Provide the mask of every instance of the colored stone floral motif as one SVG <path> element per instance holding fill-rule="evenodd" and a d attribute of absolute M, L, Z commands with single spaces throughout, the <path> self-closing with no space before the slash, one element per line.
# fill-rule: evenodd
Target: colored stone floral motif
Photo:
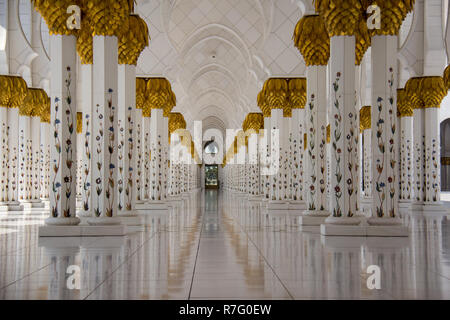
<path fill-rule="evenodd" d="M 337 72 L 335 80 L 333 84 L 334 98 L 333 104 L 334 124 L 335 129 L 332 135 L 333 160 L 335 161 L 335 168 L 336 182 L 334 186 L 334 190 L 335 206 L 333 209 L 333 217 L 342 217 L 342 209 L 340 205 L 340 200 L 342 196 L 343 189 L 341 184 L 343 176 L 341 172 L 341 164 L 342 150 L 338 146 L 341 140 L 342 134 L 342 116 L 340 108 L 340 101 L 339 84 L 341 73 Z"/>
<path fill-rule="evenodd" d="M 83 199 L 83 210 L 88 211 L 90 207 L 91 185 L 90 178 L 91 162 L 90 139 L 91 135 L 90 131 L 90 115 L 86 113 L 85 118 L 85 136 L 84 151 L 86 159 L 83 170 L 83 191 L 82 195 Z"/>
<path fill-rule="evenodd" d="M 52 191 L 54 199 L 51 210 L 52 217 L 59 217 L 58 205 L 63 195 L 66 199 L 62 214 L 63 217 L 71 217 L 72 213 L 70 209 L 70 202 L 73 179 L 72 174 L 72 167 L 74 162 L 73 157 L 72 137 L 74 130 L 73 116 L 71 92 L 70 93 L 71 77 L 70 67 L 67 67 L 68 76 L 65 81 L 66 96 L 62 102 L 57 96 L 54 101 L 56 116 L 54 122 L 54 141 L 53 145 L 57 154 L 56 159 L 54 159 L 53 167 L 54 177 L 52 183 Z M 62 142 L 60 138 L 61 124 L 61 119 L 58 118 L 58 112 L 61 105 L 65 108 L 62 116 L 66 116 L 67 128 L 69 135 L 68 139 L 64 143 L 64 151 L 62 147 Z M 58 174 L 60 170 L 67 173 L 62 179 L 62 181 L 58 180 Z M 63 151 L 67 157 L 65 163 L 61 163 L 62 155 Z"/>

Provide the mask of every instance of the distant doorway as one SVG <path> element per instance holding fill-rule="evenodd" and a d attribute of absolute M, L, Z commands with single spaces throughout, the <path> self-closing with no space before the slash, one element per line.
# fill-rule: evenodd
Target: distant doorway
<path fill-rule="evenodd" d="M 218 179 L 218 165 L 206 165 L 205 168 L 205 189 L 218 189 L 219 182 Z"/>

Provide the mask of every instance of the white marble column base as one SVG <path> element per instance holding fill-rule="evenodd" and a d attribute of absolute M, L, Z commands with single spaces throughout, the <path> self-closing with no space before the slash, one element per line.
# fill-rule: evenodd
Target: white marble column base
<path fill-rule="evenodd" d="M 143 220 L 143 218 L 137 215 L 131 216 L 123 216 L 119 215 L 118 218 L 121 222 L 121 224 L 129 226 L 138 226 L 142 224 Z"/>
<path fill-rule="evenodd" d="M 360 206 L 361 212 L 364 216 L 368 218 L 371 216 L 372 204 L 372 197 L 363 197 L 362 199 L 361 197 Z"/>
<path fill-rule="evenodd" d="M 248 200 L 252 202 L 258 202 L 262 201 L 262 199 L 261 195 L 249 195 Z"/>
<path fill-rule="evenodd" d="M 103 226 L 120 225 L 120 219 L 116 216 L 112 216 L 114 217 L 91 217 L 87 219 L 87 223 L 91 226 Z"/>
<path fill-rule="evenodd" d="M 320 234 L 324 236 L 349 236 L 372 237 L 409 237 L 409 232 L 408 228 L 402 225 L 390 226 L 379 226 L 357 225 L 343 225 L 327 224 L 325 223 L 320 225 Z"/>
<path fill-rule="evenodd" d="M 327 217 L 328 216 L 322 216 L 308 215 L 304 215 L 303 213 L 303 216 L 298 217 L 298 224 L 301 226 L 319 226 L 324 223 Z"/>
<path fill-rule="evenodd" d="M 24 210 L 24 206 L 18 202 L 16 203 L 8 204 L 8 211 L 22 211 Z"/>
<path fill-rule="evenodd" d="M 270 211 L 277 210 L 289 210 L 289 203 L 285 201 L 279 201 L 269 200 L 267 204 L 267 210 L 272 210 Z"/>
<path fill-rule="evenodd" d="M 143 204 L 136 204 L 136 209 L 137 211 L 146 210 L 160 210 L 167 209 L 167 203 L 164 201 L 149 201 Z"/>
<path fill-rule="evenodd" d="M 87 226 L 83 225 L 69 226 L 60 225 L 62 226 L 52 225 L 46 225 L 39 228 L 39 237 L 76 237 L 99 236 L 124 236 L 126 233 L 126 226 L 122 225 L 99 225 L 93 226 L 91 225 Z"/>
<path fill-rule="evenodd" d="M 289 210 L 300 210 L 304 211 L 306 208 L 306 203 L 303 201 L 299 201 L 291 200 L 293 201 L 289 201 Z"/>

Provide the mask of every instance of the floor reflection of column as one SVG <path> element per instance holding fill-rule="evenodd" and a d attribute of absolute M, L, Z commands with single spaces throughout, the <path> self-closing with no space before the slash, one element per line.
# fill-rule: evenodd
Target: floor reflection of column
<path fill-rule="evenodd" d="M 322 243 L 325 248 L 325 257 L 327 265 L 326 272 L 326 280 L 328 284 L 326 296 L 332 299 L 348 299 L 361 297 L 361 286 L 362 288 L 360 264 L 361 255 L 361 246 L 365 238 L 355 237 L 332 237 L 332 240 L 328 237 L 322 237 Z"/>
<path fill-rule="evenodd" d="M 376 266 L 380 268 L 380 291 L 398 298 L 399 290 L 412 281 L 411 276 L 411 271 L 408 266 L 409 254 L 409 239 L 403 238 L 382 238 L 374 237 L 366 239 L 366 245 L 364 246 L 365 256 L 365 260 L 362 264 L 362 269 L 363 281 L 362 288 L 364 293 L 370 293 L 370 291 L 364 283 L 367 283 L 368 277 L 372 275 L 367 272 L 369 266 Z"/>
<path fill-rule="evenodd" d="M 83 264 L 83 268 L 81 271 L 82 283 L 87 283 L 87 292 L 90 292 L 86 299 L 120 299 L 122 295 L 121 289 L 123 284 L 122 277 L 123 273 L 115 273 L 112 281 L 106 281 L 123 262 L 123 250 L 125 237 L 101 237 L 99 240 L 82 246 L 82 250 L 87 260 Z"/>

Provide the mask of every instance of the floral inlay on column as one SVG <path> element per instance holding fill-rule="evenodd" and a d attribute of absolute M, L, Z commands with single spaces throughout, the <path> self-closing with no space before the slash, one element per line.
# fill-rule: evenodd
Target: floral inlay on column
<path fill-rule="evenodd" d="M 336 202 L 336 206 L 333 210 L 333 217 L 342 217 L 342 209 L 340 206 L 340 200 L 342 196 L 343 187 L 341 183 L 342 179 L 342 175 L 340 167 L 342 153 L 342 149 L 338 147 L 338 143 L 340 142 L 342 134 L 342 117 L 340 107 L 340 101 L 341 96 L 339 90 L 339 84 L 341 73 L 337 72 L 335 80 L 333 84 L 334 97 L 333 106 L 334 116 L 335 130 L 332 134 L 333 139 L 332 142 L 333 153 L 335 162 L 336 178 L 336 183 L 334 187 L 334 197 Z"/>
<path fill-rule="evenodd" d="M 91 140 L 90 125 L 90 115 L 86 113 L 85 118 L 85 124 L 86 128 L 85 135 L 84 152 L 87 160 L 84 164 L 83 173 L 83 195 L 82 193 L 83 201 L 83 209 L 88 212 L 90 208 L 91 184 L 90 179 L 91 161 L 90 138 Z"/>

